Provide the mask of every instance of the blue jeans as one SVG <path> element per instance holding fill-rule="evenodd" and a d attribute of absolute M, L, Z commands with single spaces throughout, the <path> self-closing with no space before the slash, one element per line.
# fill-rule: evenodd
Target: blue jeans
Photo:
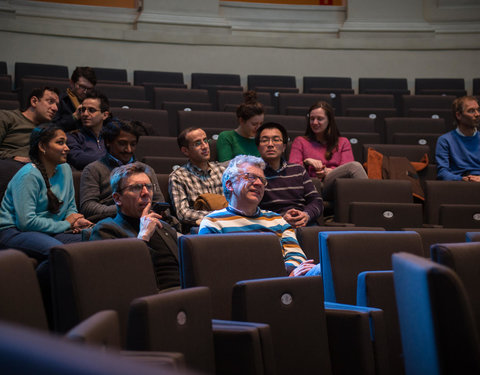
<path fill-rule="evenodd" d="M 318 264 L 317 264 L 304 275 L 305 276 L 317 276 L 321 275 L 321 267 L 320 263 Z"/>

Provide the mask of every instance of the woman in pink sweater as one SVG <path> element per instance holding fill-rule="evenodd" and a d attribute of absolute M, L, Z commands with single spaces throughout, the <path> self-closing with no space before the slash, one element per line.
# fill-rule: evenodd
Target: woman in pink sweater
<path fill-rule="evenodd" d="M 310 176 L 318 178 L 322 180 L 322 195 L 325 200 L 333 200 L 333 185 L 336 178 L 368 178 L 366 173 L 362 165 L 354 160 L 351 145 L 347 138 L 341 137 L 335 122 L 334 112 L 331 106 L 327 102 L 321 101 L 310 107 L 307 116 L 307 125 L 305 136 L 297 137 L 293 142 L 290 153 L 289 162 L 304 165 L 307 169 Z"/>

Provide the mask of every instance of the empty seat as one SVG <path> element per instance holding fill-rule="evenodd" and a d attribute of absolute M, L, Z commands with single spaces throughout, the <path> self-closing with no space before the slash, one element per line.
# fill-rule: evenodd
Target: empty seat
<path fill-rule="evenodd" d="M 384 271 L 392 269 L 391 258 L 392 254 L 403 251 L 421 256 L 423 252 L 421 239 L 419 233 L 401 231 L 397 232 L 385 231 L 381 232 L 368 231 L 366 232 L 321 232 L 319 238 L 319 243 L 321 255 L 321 262 L 325 296 L 326 301 L 351 304 L 356 304 L 357 286 L 357 278 L 360 273 L 366 271 Z"/>
<path fill-rule="evenodd" d="M 275 75 L 247 75 L 248 87 L 249 90 L 254 90 L 261 91 L 257 89 L 260 87 L 281 88 L 296 88 L 296 80 L 295 76 Z"/>
<path fill-rule="evenodd" d="M 446 133 L 448 131 L 444 119 L 440 118 L 439 119 L 425 118 L 412 118 L 399 117 L 395 118 L 385 118 L 385 127 L 386 143 L 400 143 L 398 142 L 394 142 L 395 135 L 398 133 L 404 134 L 415 133 L 419 135 L 427 133 L 442 134 Z"/>
<path fill-rule="evenodd" d="M 420 234 L 422 240 L 424 253 L 423 256 L 429 259 L 430 255 L 430 250 L 431 246 L 437 243 L 456 243 L 463 242 L 467 241 L 469 231 L 472 231 L 474 229 L 458 228 L 450 228 L 428 227 L 423 228 L 403 228 L 403 230 L 410 231 L 414 231 Z M 472 233 L 480 233 L 480 229 L 479 232 L 469 232 Z"/>
<path fill-rule="evenodd" d="M 168 120 L 168 113 L 166 110 L 143 108 L 125 108 L 111 107 L 112 115 L 122 120 L 133 121 L 140 121 L 145 123 L 146 127 L 153 130 L 153 134 L 149 134 L 147 135 L 160 136 L 170 136 Z"/>
<path fill-rule="evenodd" d="M 441 225 L 448 228 L 480 228 L 480 186 L 473 183 L 466 183 L 462 181 L 425 181 L 425 215 L 427 223 L 432 224 Z"/>
<path fill-rule="evenodd" d="M 146 156 L 163 156 L 180 157 L 184 157 L 183 153 L 179 149 L 176 137 L 148 136 L 141 136 L 136 148 L 135 155 L 138 160 L 142 160 Z"/>
<path fill-rule="evenodd" d="M 359 94 L 394 94 L 401 93 L 407 95 L 409 94 L 407 79 L 405 78 L 359 78 L 358 82 L 359 84 Z"/>
<path fill-rule="evenodd" d="M 18 93 L 13 91 L 12 90 L 12 77 L 9 75 L 0 75 L 0 100 L 18 100 Z"/>
<path fill-rule="evenodd" d="M 188 162 L 188 158 L 185 156 L 182 157 L 178 156 L 172 157 L 174 156 L 145 156 L 140 160 L 154 169 L 156 173 L 164 174 L 168 174 L 180 166 L 184 165 Z"/>
<path fill-rule="evenodd" d="M 93 67 L 98 83 L 106 82 L 110 83 L 117 82 L 128 82 L 126 69 L 105 68 Z"/>
<path fill-rule="evenodd" d="M 110 84 L 100 83 L 96 85 L 96 89 L 106 95 L 110 99 L 132 99 L 146 101 L 145 90 L 143 86 L 132 86 L 128 85 Z"/>
<path fill-rule="evenodd" d="M 395 254 L 393 257 L 394 281 L 404 355 L 406 374 L 446 374 L 453 373 L 472 374 L 480 372 L 480 344 L 470 302 L 464 287 L 458 276 L 450 269 L 426 259 L 409 254 Z"/>
<path fill-rule="evenodd" d="M 430 149 L 428 145 L 409 145 L 387 144 L 364 144 L 364 157 L 366 161 L 369 147 L 387 156 L 402 156 L 406 157 L 409 161 L 414 162 L 421 161 L 425 154 L 429 155 Z"/>
<path fill-rule="evenodd" d="M 361 226 L 379 226 L 389 230 L 395 229 L 396 230 L 408 226 L 422 226 L 422 205 L 413 203 L 411 182 L 404 180 L 347 179 L 337 179 L 335 186 L 335 222 L 342 223 L 351 223 Z"/>
<path fill-rule="evenodd" d="M 0 99 L 0 109 L 12 110 L 21 108 L 20 107 L 20 102 L 17 100 L 8 100 Z"/>
<path fill-rule="evenodd" d="M 371 118 L 361 117 L 340 116 L 336 116 L 335 120 L 337 127 L 341 133 L 346 132 L 351 132 L 355 133 L 362 132 L 371 133 L 376 132 L 375 127 L 375 119 Z"/>
<path fill-rule="evenodd" d="M 58 89 L 60 94 L 66 90 L 70 85 L 68 79 L 55 79 L 57 80 L 38 78 L 22 78 L 20 82 L 21 87 L 19 93 L 19 97 L 22 108 L 29 105 L 28 98 L 33 90 L 33 89 L 45 87 L 46 86 Z"/>
<path fill-rule="evenodd" d="M 289 134 L 291 140 L 293 140 L 293 136 L 294 132 L 301 132 L 302 135 L 305 134 L 305 130 L 307 122 L 305 116 L 290 116 L 284 115 L 266 114 L 264 118 L 264 123 L 269 122 L 275 122 L 280 124 L 284 126 L 287 130 Z"/>
<path fill-rule="evenodd" d="M 450 78 L 416 78 L 415 81 L 415 95 L 452 95 L 458 97 L 466 95 L 465 84 L 464 79 Z"/>
<path fill-rule="evenodd" d="M 205 73 L 191 73 L 191 88 L 196 89 L 206 88 L 201 86 L 217 85 L 236 86 L 241 86 L 240 75 L 236 74 L 227 74 Z"/>
<path fill-rule="evenodd" d="M 472 95 L 476 96 L 480 96 L 480 78 L 474 78 L 472 82 L 473 85 L 472 90 Z"/>
<path fill-rule="evenodd" d="M 184 81 L 183 73 L 179 72 L 148 71 L 138 70 L 134 70 L 134 85 L 142 85 L 146 83 L 153 83 L 159 87 L 169 87 L 186 88 Z"/>
<path fill-rule="evenodd" d="M 217 131 L 221 129 L 226 130 L 232 130 L 238 126 L 238 121 L 236 115 L 230 112 L 199 111 L 182 111 L 178 113 L 178 131 L 180 132 L 190 127 L 199 127 L 206 131 L 210 128 L 213 128 Z"/>
<path fill-rule="evenodd" d="M 301 109 L 303 116 L 307 113 L 309 108 L 316 103 L 320 101 L 325 101 L 331 104 L 331 97 L 327 94 L 310 94 L 288 93 L 280 93 L 278 97 L 279 114 L 284 115 L 293 115 Z"/>
<path fill-rule="evenodd" d="M 375 132 L 370 133 L 364 132 L 341 132 L 341 136 L 342 136 L 348 139 L 351 145 L 353 154 L 355 160 L 361 163 L 365 162 L 364 155 L 364 150 L 363 148 L 364 144 L 379 143 L 381 142 L 381 137 L 379 133 Z"/>
<path fill-rule="evenodd" d="M 441 118 L 445 119 L 447 129 L 454 129 L 453 121 L 452 106 L 455 96 L 449 95 L 445 96 L 439 95 L 410 95 L 402 97 L 403 104 L 402 107 L 402 112 L 404 117 L 422 117 Z"/>
<path fill-rule="evenodd" d="M 243 92 L 227 90 L 218 90 L 217 93 L 217 107 L 219 111 L 231 111 L 235 112 L 237 107 L 244 101 L 244 96 Z M 257 99 L 264 107 L 265 113 L 273 113 L 273 102 L 270 93 L 266 92 L 257 92 Z"/>
<path fill-rule="evenodd" d="M 7 65 L 5 61 L 0 61 L 0 75 L 6 75 L 8 74 L 7 69 Z"/>
<path fill-rule="evenodd" d="M 68 80 L 69 78 L 68 71 L 68 67 L 63 65 L 45 64 L 31 63 L 15 62 L 15 88 L 17 89 L 21 87 L 21 82 L 22 78 L 37 78 L 41 77 L 47 79 L 58 78 Z"/>
<path fill-rule="evenodd" d="M 330 95 L 333 107 L 335 108 L 337 116 L 343 113 L 341 106 L 340 98 L 341 94 L 354 94 L 354 90 L 352 88 L 352 82 L 351 78 L 343 77 L 303 77 L 303 93 L 318 93 Z"/>
<path fill-rule="evenodd" d="M 308 259 L 313 259 L 316 264 L 320 261 L 319 250 L 319 233 L 326 231 L 381 231 L 385 228 L 377 227 L 367 227 L 345 226 L 310 226 L 308 227 L 301 227 L 296 229 L 296 235 L 299 243 L 302 249 L 306 255 Z"/>
<path fill-rule="evenodd" d="M 237 281 L 268 277 L 286 276 L 286 272 L 280 242 L 274 234 L 246 234 L 185 235 L 179 238 L 179 256 L 182 288 L 197 286 L 208 286 L 212 292 L 213 317 L 219 319 L 231 319 L 231 296 L 233 286 Z"/>

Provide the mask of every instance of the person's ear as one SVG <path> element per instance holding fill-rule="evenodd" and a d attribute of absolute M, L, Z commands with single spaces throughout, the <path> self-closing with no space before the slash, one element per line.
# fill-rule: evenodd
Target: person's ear
<path fill-rule="evenodd" d="M 188 157 L 190 157 L 190 153 L 188 147 L 184 146 L 183 145 L 180 149 L 183 154 Z"/>
<path fill-rule="evenodd" d="M 30 101 L 30 106 L 35 108 L 39 101 L 39 98 L 35 96 L 32 96 L 31 100 Z"/>
<path fill-rule="evenodd" d="M 233 191 L 233 185 L 231 180 L 227 180 L 225 183 L 225 185 L 228 191 Z"/>
<path fill-rule="evenodd" d="M 43 143 L 39 143 L 38 146 L 39 151 L 43 153 L 44 155 L 46 152 L 46 148 L 44 144 Z"/>
<path fill-rule="evenodd" d="M 108 118 L 110 114 L 109 111 L 106 111 L 102 113 L 102 118 L 104 122 L 107 118 Z"/>
<path fill-rule="evenodd" d="M 462 112 L 459 111 L 458 110 L 455 114 L 457 121 L 460 121 L 461 115 L 462 117 Z"/>
<path fill-rule="evenodd" d="M 121 196 L 118 192 L 114 192 L 116 193 L 113 193 L 112 197 L 114 201 L 117 206 L 121 206 Z"/>

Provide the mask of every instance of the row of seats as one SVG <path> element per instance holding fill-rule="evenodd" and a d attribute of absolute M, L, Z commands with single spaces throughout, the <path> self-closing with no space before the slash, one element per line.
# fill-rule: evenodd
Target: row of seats
<path fill-rule="evenodd" d="M 51 249 L 52 281 L 56 331 L 86 342 L 92 338 L 92 333 L 75 325 L 107 310 L 117 317 L 121 347 L 133 350 L 180 351 L 188 368 L 211 372 L 239 367 L 240 373 L 273 374 L 310 373 L 314 369 L 327 374 L 402 374 L 435 359 L 422 356 L 426 350 L 437 350 L 444 356 L 449 355 L 442 346 L 421 346 L 428 340 L 442 341 L 451 338 L 430 334 L 431 327 L 467 337 L 476 337 L 478 320 L 478 278 L 479 242 L 463 243 L 466 239 L 478 241 L 479 233 L 431 228 L 417 231 L 387 232 L 365 228 L 360 231 L 328 231 L 324 228 L 303 228 L 310 238 L 317 237 L 317 246 L 307 250 L 316 252 L 322 268 L 322 277 L 286 278 L 278 239 L 269 234 L 182 236 L 179 241 L 182 290 L 157 295 L 147 247 L 140 241 L 131 239 L 103 241 L 101 248 L 94 242 L 65 245 Z M 29 326 L 28 319 L 14 312 L 27 310 L 31 316 L 39 311 L 39 297 L 29 298 L 37 288 L 27 287 L 24 279 L 19 283 L 16 262 L 23 261 L 22 275 L 28 274 L 29 259 L 15 251 L 0 251 L 0 300 L 9 301 L 0 313 L 3 320 Z M 422 277 L 414 277 L 427 266 L 443 272 L 448 272 L 428 261 L 428 257 L 453 269 L 459 276 L 442 280 L 446 290 L 437 290 L 435 299 L 429 298 Z M 210 318 L 250 322 L 248 333 L 244 327 L 243 333 L 255 347 L 246 352 L 245 339 L 231 342 L 233 323 L 214 321 Z M 427 311 L 458 317 L 467 310 L 466 321 L 419 323 Z M 478 358 L 478 352 L 464 352 L 458 368 L 469 369 Z M 439 304 L 443 298 L 450 298 L 462 289 L 463 306 Z M 422 239 L 423 235 L 436 241 L 427 250 Z M 449 345 L 469 348 L 472 342 L 467 340 Z M 462 287 L 447 288 L 452 281 Z M 240 362 L 234 353 L 245 356 Z M 431 373 L 430 367 L 423 367 L 425 373 Z M 430 333 L 426 338 L 421 335 L 425 330 Z M 291 361 L 305 356 L 305 361 Z M 459 325 L 470 330 L 458 329 Z"/>
<path fill-rule="evenodd" d="M 460 78 L 415 78 L 415 94 L 451 95 L 460 96 L 466 95 L 465 80 Z M 69 78 L 67 66 L 62 65 L 16 62 L 15 67 L 15 88 L 21 87 L 21 78 L 34 76 L 62 78 Z M 403 94 L 410 94 L 406 78 L 358 78 L 359 93 L 380 94 L 388 93 Z M 261 88 L 273 88 L 286 89 L 282 92 L 298 92 L 295 75 L 251 75 L 247 76 L 248 89 L 262 91 Z M 162 84 L 168 87 L 186 87 L 183 73 L 179 72 L 133 70 L 134 85 L 142 85 L 146 83 L 155 83 Z M 333 89 L 352 90 L 352 79 L 348 77 L 320 77 L 304 76 L 303 81 L 304 93 L 317 92 L 313 90 L 329 90 Z M 195 89 L 213 85 L 219 85 L 232 87 L 241 85 L 240 75 L 236 74 L 204 73 L 191 73 L 191 88 Z M 98 81 L 130 84 L 127 79 L 127 70 L 115 68 L 100 68 L 95 69 Z M 480 78 L 475 78 L 473 82 L 473 94 L 477 95 L 480 91 Z M 0 75 L 7 75 L 7 67 L 5 62 L 0 62 Z"/>

